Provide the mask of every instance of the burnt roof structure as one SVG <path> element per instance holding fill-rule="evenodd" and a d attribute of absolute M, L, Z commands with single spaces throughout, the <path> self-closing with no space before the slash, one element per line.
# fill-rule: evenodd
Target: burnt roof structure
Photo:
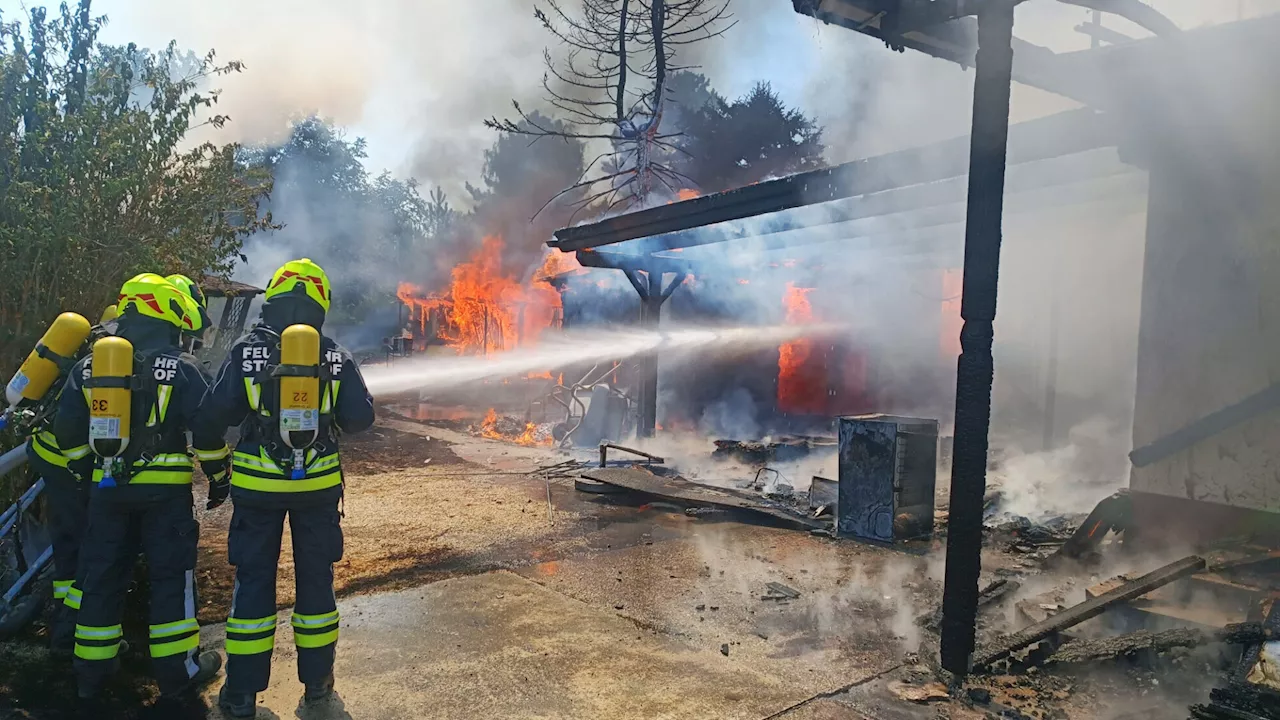
<path fill-rule="evenodd" d="M 205 275 L 200 279 L 200 287 L 208 297 L 246 297 L 251 298 L 257 295 L 265 293 L 265 290 L 254 286 L 230 280 L 219 278 L 215 276 Z"/>
<path fill-rule="evenodd" d="M 839 243 L 860 239 L 894 244 L 909 253 L 939 247 L 928 243 L 959 239 L 950 229 L 964 226 L 961 352 L 957 372 L 954 442 L 941 651 L 943 667 L 961 677 L 970 671 L 974 646 L 993 369 L 992 346 L 1003 216 L 1020 210 L 1021 196 L 1034 196 L 1024 209 L 1114 201 L 1121 195 L 1147 192 L 1146 168 L 1166 182 L 1159 211 L 1168 216 L 1193 195 L 1176 197 L 1185 187 L 1169 181 L 1172 156 L 1211 178 L 1235 180 L 1265 148 L 1231 143 L 1231 137 L 1258 137 L 1257 118 L 1233 111 L 1230 74 L 1258 74 L 1241 61 L 1222 63 L 1204 78 L 1195 75 L 1202 58 L 1230 58 L 1239 46 L 1272 47 L 1280 31 L 1280 15 L 1183 32 L 1140 0 L 1060 0 L 1066 3 L 1122 15 L 1158 37 L 1061 55 L 1013 36 L 1014 9 L 1022 0 L 792 0 L 795 11 L 875 38 L 898 50 L 911 49 L 976 69 L 971 136 L 648 209 L 557 231 L 548 246 L 577 254 L 583 266 L 624 269 L 641 295 L 644 321 L 654 325 L 663 299 L 662 277 L 698 268 L 698 247 L 732 240 L 764 250 L 790 248 L 809 242 L 831 242 L 791 231 L 815 226 L 805 208 L 825 204 L 827 223 L 840 227 Z M 1087 108 L 1009 127 L 1009 99 L 1013 80 L 1075 100 Z M 650 432 L 656 397 L 656 357 L 647 357 L 640 398 L 642 427 Z M 887 230 L 868 219 L 890 216 L 908 220 Z M 1249 196 L 1262 194 L 1262 183 L 1232 182 Z M 764 215 L 770 218 L 748 224 L 737 222 Z M 647 287 L 635 275 L 649 274 Z M 1194 79 L 1197 93 L 1184 91 Z"/>
<path fill-rule="evenodd" d="M 595 250 L 594 254 L 579 252 L 579 263 L 593 267 L 618 267 L 652 261 L 693 262 L 664 252 L 809 228 L 817 224 L 849 223 L 864 219 L 954 205 L 964 207 L 970 138 L 966 136 L 659 206 L 556 231 L 548 246 L 565 252 Z M 1106 116 L 1087 109 L 1067 112 L 1015 125 L 1010 130 L 1011 192 L 1029 191 L 1111 178 L 1132 178 L 1141 174 L 1119 160 L 1114 153 L 1075 155 L 1117 146 L 1119 133 Z M 721 232 L 699 231 L 704 227 L 773 214 L 766 226 L 727 227 Z M 829 202 L 833 210 L 819 223 L 791 211 Z M 793 247 L 799 238 L 781 238 L 778 246 Z M 1113 188 L 1096 192 L 1097 197 L 1116 197 Z M 846 238 L 864 236 L 855 229 Z M 962 222 L 962 213 L 948 222 Z"/>

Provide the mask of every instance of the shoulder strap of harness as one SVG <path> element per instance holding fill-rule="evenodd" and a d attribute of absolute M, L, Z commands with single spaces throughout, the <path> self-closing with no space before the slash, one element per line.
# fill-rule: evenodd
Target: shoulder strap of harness
<path fill-rule="evenodd" d="M 133 409 L 131 435 L 133 439 L 126 454 L 130 466 L 138 460 L 149 461 L 164 438 L 167 426 L 165 419 L 170 398 L 166 395 L 172 392 L 173 385 L 164 386 L 166 396 L 162 398 L 162 387 L 154 375 L 154 362 L 164 351 L 135 352 L 134 374 L 132 380 L 132 405 Z"/>

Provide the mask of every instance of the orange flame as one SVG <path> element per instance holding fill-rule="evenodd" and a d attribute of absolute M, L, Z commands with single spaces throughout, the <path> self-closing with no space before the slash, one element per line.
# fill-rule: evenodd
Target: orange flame
<path fill-rule="evenodd" d="M 538 427 L 535 423 L 527 422 L 522 433 L 517 436 L 511 436 L 505 435 L 499 431 L 497 426 L 498 418 L 495 409 L 489 408 L 481 424 L 480 431 L 481 436 L 490 439 L 508 441 L 527 446 L 552 445 L 554 441 L 549 437 L 541 441 L 535 438 Z"/>
<path fill-rule="evenodd" d="M 569 272 L 580 274 L 586 273 L 587 269 L 578 262 L 576 253 L 554 250 L 549 252 L 540 268 L 534 275 L 535 281 L 544 281 L 550 278 Z"/>
<path fill-rule="evenodd" d="M 813 341 L 807 338 L 801 338 L 779 346 L 779 367 L 777 397 L 779 409 L 785 412 L 802 413 L 820 413 L 824 411 L 826 398 L 825 377 L 814 367 L 821 358 L 815 357 Z M 788 283 L 783 299 L 786 310 L 786 320 L 789 325 L 813 323 L 814 317 L 808 294 L 814 289 L 797 287 L 792 283 Z"/>
<path fill-rule="evenodd" d="M 424 295 L 411 284 L 401 283 L 396 294 L 401 301 L 419 313 L 419 325 L 424 337 L 431 314 L 438 312 L 442 320 L 438 332 L 448 345 L 461 353 L 475 352 L 486 353 L 510 349 L 536 340 L 541 331 L 552 325 L 562 307 L 560 295 L 545 279 L 547 271 L 570 261 L 570 257 L 562 253 L 550 254 L 541 271 L 526 287 L 502 271 L 503 240 L 498 237 L 485 237 L 473 258 L 454 267 L 449 291 L 442 295 Z"/>
<path fill-rule="evenodd" d="M 677 191 L 677 198 L 681 201 L 690 200 L 700 196 L 700 194 L 697 190 L 684 188 Z"/>
<path fill-rule="evenodd" d="M 482 421 L 481 428 L 481 436 L 492 439 L 503 439 L 503 436 L 496 430 L 497 418 L 495 409 L 490 408 Z"/>

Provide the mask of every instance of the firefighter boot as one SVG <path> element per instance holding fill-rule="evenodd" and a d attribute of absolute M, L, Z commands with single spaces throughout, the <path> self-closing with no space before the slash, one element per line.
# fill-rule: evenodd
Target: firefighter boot
<path fill-rule="evenodd" d="M 197 690 L 214 678 L 222 667 L 222 659 L 218 653 L 211 651 L 203 651 L 195 658 L 197 670 L 191 677 L 188 683 L 177 690 L 170 693 L 162 693 L 162 698 L 175 699 Z"/>
<path fill-rule="evenodd" d="M 304 698 L 304 702 L 310 704 L 319 703 L 325 701 L 332 695 L 334 687 L 334 675 L 330 673 L 319 682 L 310 683 L 305 686 Z"/>
<path fill-rule="evenodd" d="M 256 694 L 231 693 L 225 683 L 219 692 L 218 703 L 220 709 L 233 718 L 250 718 L 256 716 Z"/>

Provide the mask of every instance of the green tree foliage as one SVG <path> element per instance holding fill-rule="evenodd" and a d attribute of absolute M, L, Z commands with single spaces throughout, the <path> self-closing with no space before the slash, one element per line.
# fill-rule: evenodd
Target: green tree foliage
<path fill-rule="evenodd" d="M 0 363 L 12 369 L 58 312 L 73 309 L 96 319 L 127 277 L 142 271 L 227 274 L 240 253 L 243 238 L 271 222 L 258 205 L 270 190 L 270 177 L 236 166 L 234 145 L 191 144 L 190 131 L 204 123 L 219 127 L 229 119 L 212 113 L 218 92 L 199 92 L 197 85 L 214 76 L 241 70 L 239 63 L 215 64 L 212 53 L 192 63 L 172 46 L 160 53 L 96 44 L 96 35 L 104 20 L 90 16 L 90 0 L 82 0 L 73 10 L 64 5 L 53 18 L 42 8 L 32 9 L 25 24 L 0 20 L 0 277 Z M 186 63 L 188 75 L 174 75 L 171 68 Z"/>
<path fill-rule="evenodd" d="M 429 236 L 436 237 L 444 237 L 449 235 L 453 230 L 457 221 L 458 214 L 450 205 L 443 188 L 437 187 L 429 194 L 426 209 L 426 229 Z"/>
<path fill-rule="evenodd" d="M 434 239 L 449 232 L 453 214 L 442 191 L 429 204 L 421 195 L 414 180 L 398 181 L 385 172 L 372 178 L 362 163 L 366 155 L 364 139 L 348 140 L 341 131 L 322 119 L 312 117 L 296 122 L 287 140 L 279 145 L 249 148 L 239 158 L 246 167 L 271 174 L 276 181 L 269 205 L 273 217 L 282 226 L 248 246 L 250 280 L 263 283 L 280 263 L 296 257 L 310 257 L 326 269 L 335 290 L 329 319 L 337 326 L 364 323 L 372 311 L 393 307 L 396 285 L 427 271 Z"/>
<path fill-rule="evenodd" d="M 819 168 L 824 165 L 820 128 L 800 111 L 786 107 L 766 82 L 758 84 L 746 95 L 730 103 L 708 87 L 704 78 L 695 76 L 681 80 L 674 88 L 679 94 L 676 104 L 681 107 L 682 152 L 670 161 L 681 173 L 693 179 L 704 193 L 721 191 L 768 179 Z"/>

